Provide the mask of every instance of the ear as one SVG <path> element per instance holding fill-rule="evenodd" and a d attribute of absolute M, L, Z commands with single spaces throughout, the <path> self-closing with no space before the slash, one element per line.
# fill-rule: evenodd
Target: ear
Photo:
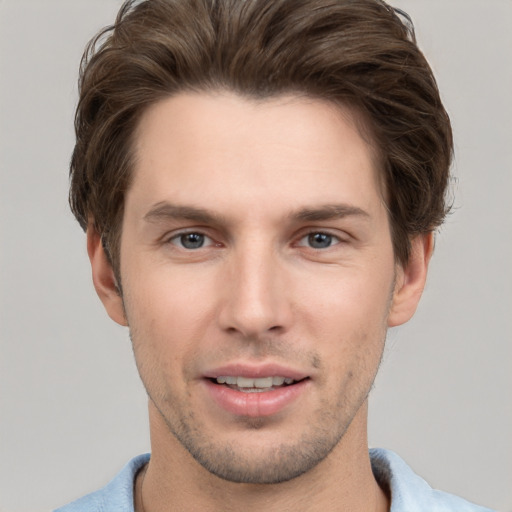
<path fill-rule="evenodd" d="M 409 260 L 405 266 L 399 266 L 397 273 L 392 303 L 388 320 L 388 326 L 393 327 L 403 324 L 410 320 L 415 312 L 425 286 L 428 267 L 433 250 L 434 244 L 434 238 L 433 233 L 416 236 L 411 242 L 411 251 Z"/>
<path fill-rule="evenodd" d="M 100 235 L 93 226 L 90 225 L 87 230 L 87 248 L 92 270 L 92 276 L 95 289 L 105 308 L 110 318 L 119 324 L 124 326 L 128 325 L 124 312 L 123 303 L 122 298 L 118 289 L 116 280 L 112 266 L 105 252 Z"/>

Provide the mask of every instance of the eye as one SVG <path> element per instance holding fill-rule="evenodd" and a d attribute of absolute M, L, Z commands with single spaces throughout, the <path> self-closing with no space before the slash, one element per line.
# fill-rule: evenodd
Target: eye
<path fill-rule="evenodd" d="M 175 236 L 170 239 L 169 242 L 170 243 L 184 249 L 191 250 L 199 249 L 214 244 L 213 240 L 207 236 L 201 233 L 195 232 L 191 232 L 187 233 L 183 233 Z"/>
<path fill-rule="evenodd" d="M 305 236 L 300 239 L 298 245 L 301 246 L 306 246 L 315 249 L 326 249 L 340 242 L 339 238 L 333 235 L 327 233 L 321 232 L 312 232 Z"/>

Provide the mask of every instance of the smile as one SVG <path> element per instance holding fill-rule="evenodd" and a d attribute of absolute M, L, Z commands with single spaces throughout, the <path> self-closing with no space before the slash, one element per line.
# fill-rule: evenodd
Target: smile
<path fill-rule="evenodd" d="M 215 379 L 218 384 L 224 384 L 229 388 L 243 392 L 262 392 L 277 389 L 281 387 L 290 385 L 296 382 L 294 379 L 281 376 L 272 376 L 255 378 L 251 378 L 239 376 L 220 376 Z"/>
<path fill-rule="evenodd" d="M 235 416 L 258 417 L 272 416 L 288 409 L 304 395 L 313 383 L 309 377 L 300 377 L 294 378 L 277 375 L 252 377 L 232 375 L 219 375 L 219 376 L 203 379 L 209 398 L 223 411 Z"/>

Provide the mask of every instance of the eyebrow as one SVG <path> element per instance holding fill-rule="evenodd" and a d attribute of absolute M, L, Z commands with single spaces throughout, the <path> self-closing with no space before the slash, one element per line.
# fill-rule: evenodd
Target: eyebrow
<path fill-rule="evenodd" d="M 304 208 L 293 214 L 292 213 L 292 218 L 303 221 L 322 221 L 339 219 L 353 216 L 366 218 L 370 217 L 369 213 L 358 207 L 346 204 L 331 204 L 313 208 Z"/>
<path fill-rule="evenodd" d="M 226 219 L 218 214 L 202 208 L 187 206 L 174 205 L 165 201 L 156 204 L 143 216 L 144 220 L 153 223 L 157 223 L 161 221 L 176 219 L 187 220 L 195 222 L 207 224 L 216 223 L 225 223 Z"/>
<path fill-rule="evenodd" d="M 199 207 L 174 205 L 168 202 L 164 201 L 156 204 L 145 214 L 143 219 L 151 223 L 156 223 L 167 220 L 178 219 L 207 224 L 228 224 L 227 219 L 217 213 Z M 346 204 L 329 204 L 317 207 L 303 208 L 289 215 L 289 219 L 293 221 L 322 221 L 339 219 L 353 216 L 366 218 L 370 217 L 369 213 L 358 207 Z"/>

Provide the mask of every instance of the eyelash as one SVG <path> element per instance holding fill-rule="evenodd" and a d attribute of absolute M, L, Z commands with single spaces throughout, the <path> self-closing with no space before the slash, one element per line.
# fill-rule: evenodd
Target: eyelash
<path fill-rule="evenodd" d="M 185 231 L 187 232 L 182 232 L 174 235 L 166 240 L 166 243 L 173 245 L 175 245 L 181 249 L 191 251 L 199 249 L 204 248 L 204 244 L 196 248 L 190 248 L 184 247 L 182 241 L 184 237 L 192 235 L 197 235 L 201 238 L 210 240 L 212 243 L 208 244 L 207 247 L 213 245 L 220 246 L 221 244 L 215 242 L 212 238 L 205 234 L 200 231 Z M 179 241 L 181 243 L 174 243 Z"/>
<path fill-rule="evenodd" d="M 181 249 L 188 251 L 192 251 L 212 246 L 216 246 L 220 247 L 222 244 L 216 242 L 209 236 L 200 231 L 186 231 L 174 235 L 166 240 L 166 243 L 177 246 Z M 306 247 L 313 250 L 323 251 L 341 243 L 344 241 L 338 236 L 325 231 L 316 230 L 312 230 L 302 235 L 294 245 L 301 247 Z M 197 247 L 185 247 L 183 243 L 183 238 L 191 235 L 196 235 L 202 239 L 202 243 Z M 312 237 L 319 235 L 328 240 L 329 244 L 327 247 L 311 247 Z M 206 240 L 211 241 L 205 247 L 204 242 Z M 305 244 L 301 243 L 305 239 L 309 240 Z"/>
<path fill-rule="evenodd" d="M 299 246 L 304 246 L 314 250 L 318 250 L 320 251 L 328 249 L 343 242 L 340 237 L 326 231 L 322 231 L 312 230 L 304 235 L 299 239 L 299 243 L 296 244 Z M 302 245 L 300 242 L 306 238 L 311 244 L 312 237 L 319 235 L 328 238 L 330 242 L 331 242 L 328 247 L 312 247 L 310 244 L 306 245 Z"/>

